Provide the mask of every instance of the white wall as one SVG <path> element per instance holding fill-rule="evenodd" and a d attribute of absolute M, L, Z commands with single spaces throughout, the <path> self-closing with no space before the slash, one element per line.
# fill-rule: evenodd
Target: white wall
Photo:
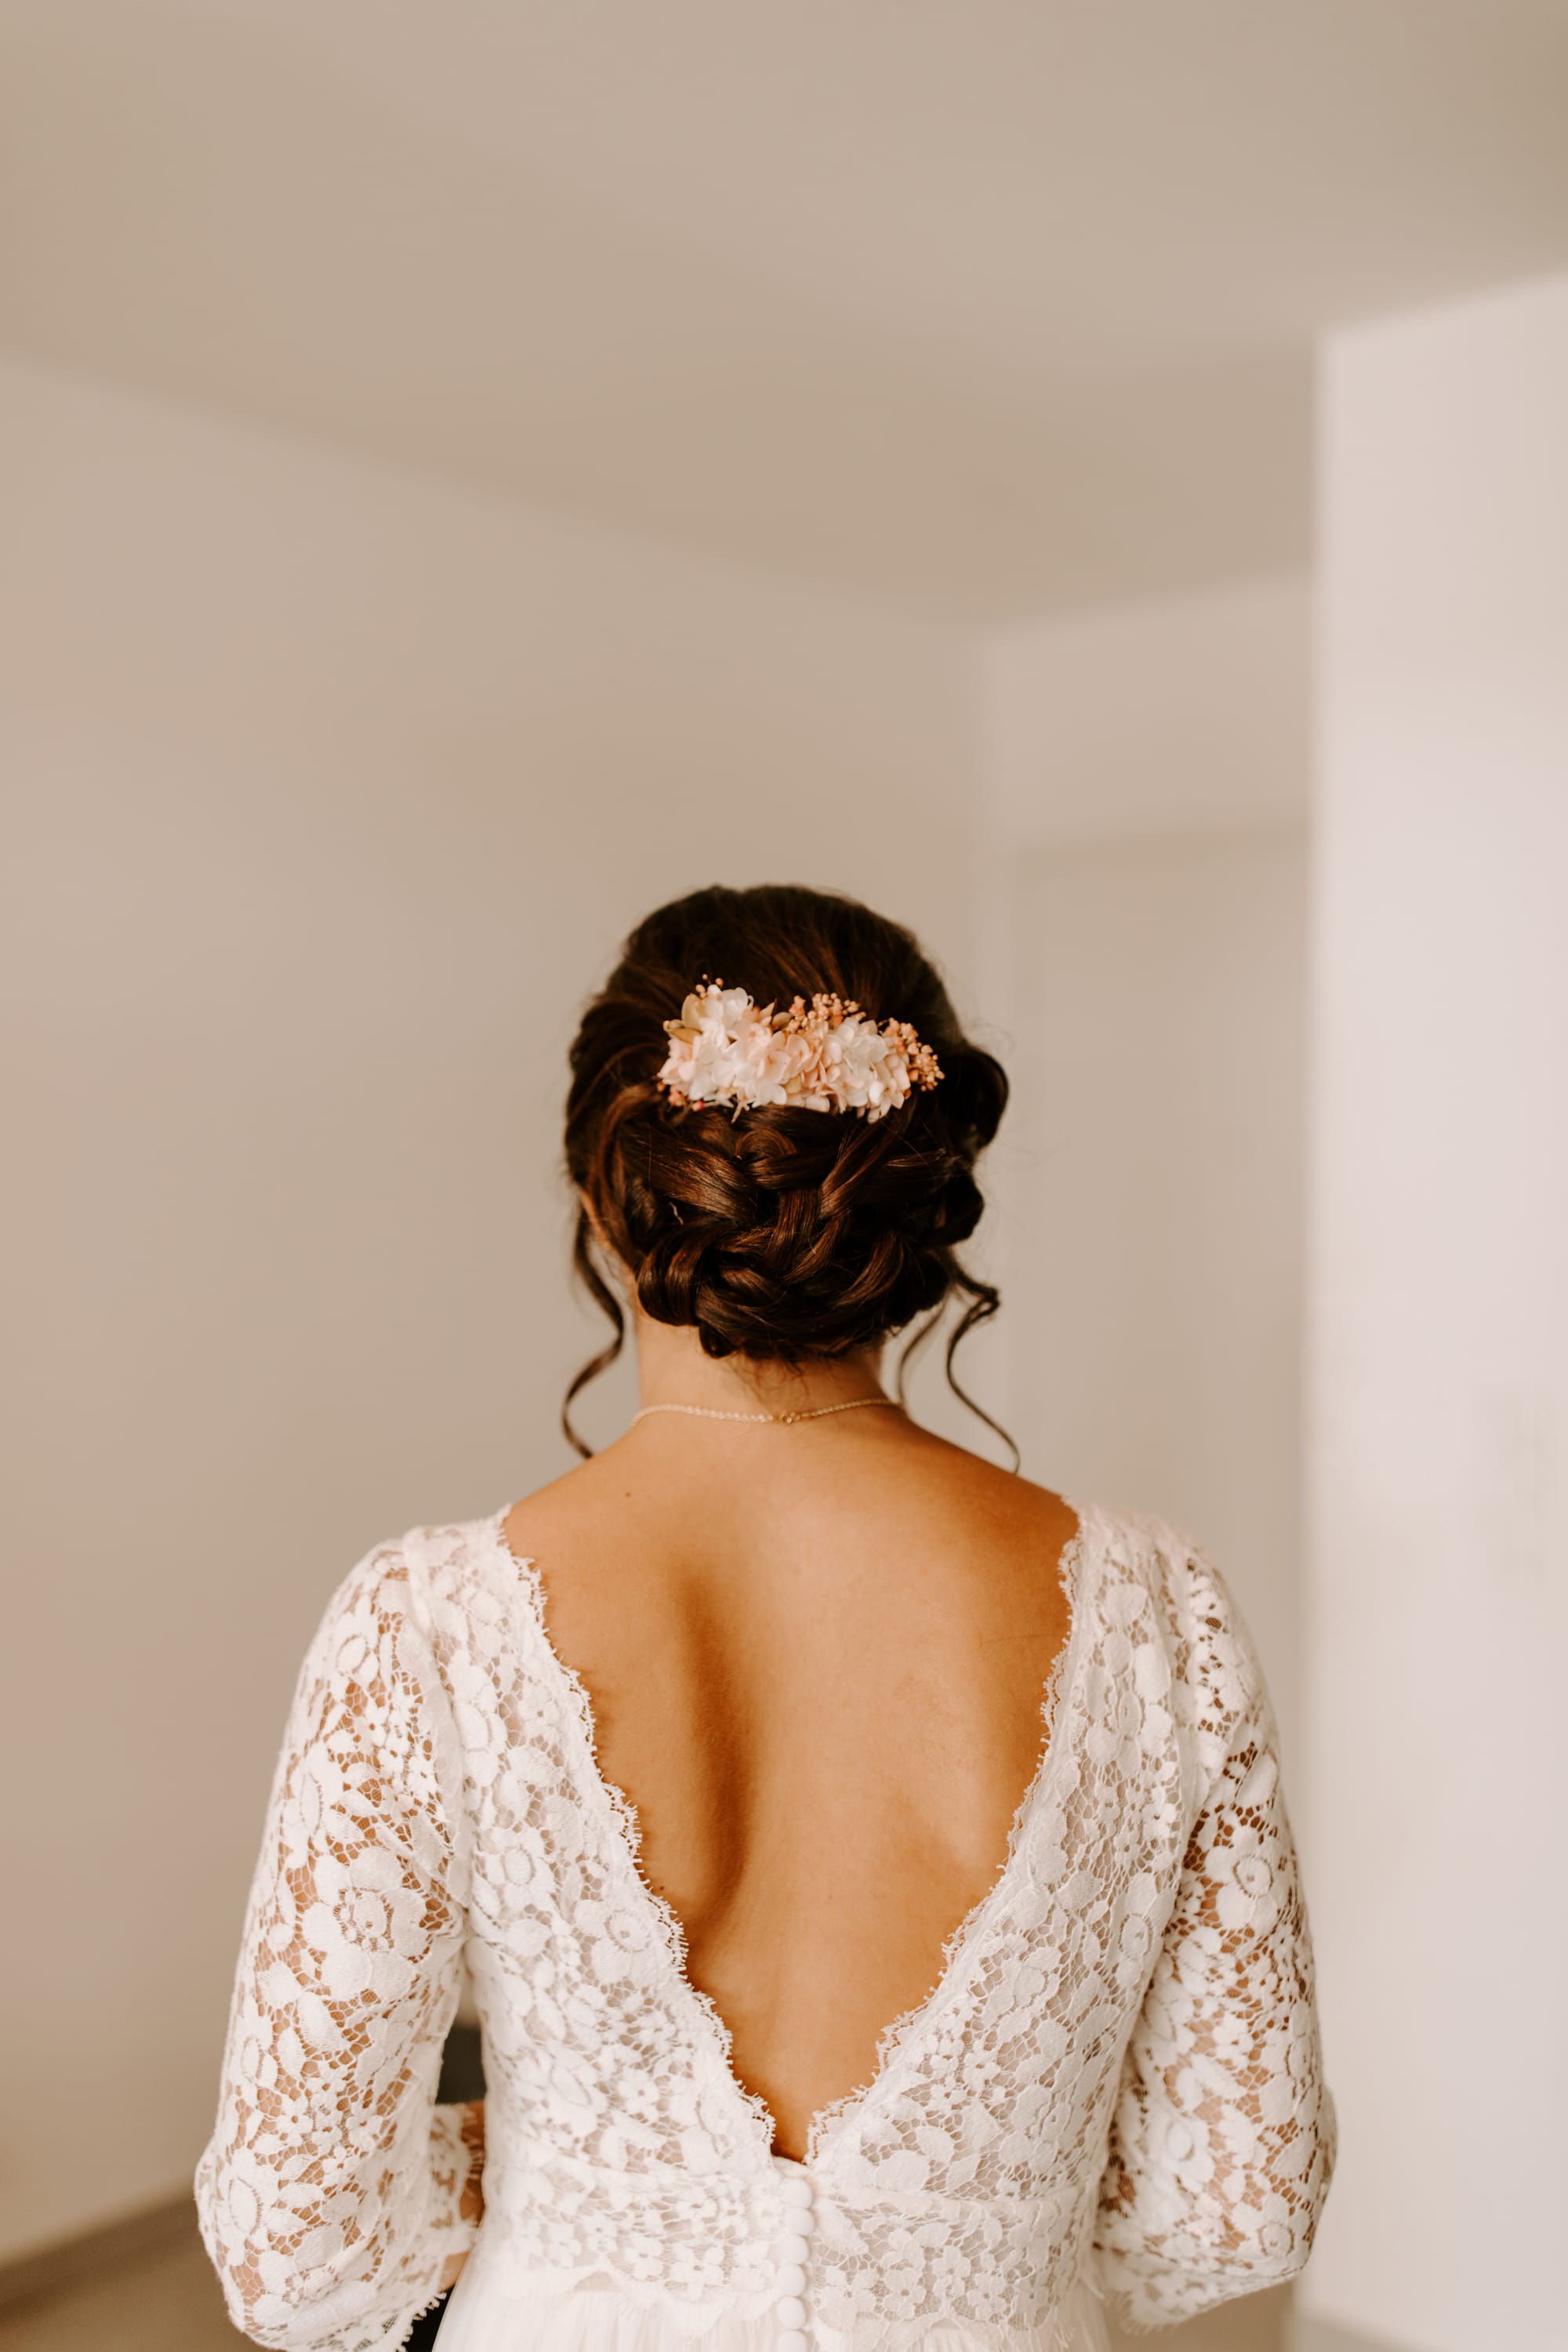
<path fill-rule="evenodd" d="M 1016 1108 L 996 1155 L 997 1265 L 1013 1306 L 998 1340 L 999 1377 L 1032 1472 L 1068 1488 L 1163 1513 L 1198 1534 L 1222 1563 L 1255 1626 L 1289 1740 L 1297 1715 L 1299 1381 L 1309 656 L 1307 583 L 1285 576 L 1016 628 L 992 641 L 984 664 L 984 730 L 994 832 L 981 942 L 986 1002 L 997 1009 L 1017 1086 Z"/>
<path fill-rule="evenodd" d="M 240 1907 L 289 1685 L 325 1592 L 364 1547 L 416 1520 L 489 1510 L 566 1465 L 554 1416 L 591 1330 L 567 1303 L 556 1159 L 563 1048 L 575 1008 L 629 921 L 660 898 L 709 879 L 798 878 L 847 887 L 912 922 L 963 981 L 969 926 L 964 793 L 972 779 L 971 675 L 960 643 L 880 610 L 565 526 L 175 409 L 13 365 L 0 366 L 0 758 L 7 798 L 5 904 L 7 1309 L 7 1788 L 26 1790 L 6 1936 L 0 2253 L 180 2191 L 208 2126 Z"/>
<path fill-rule="evenodd" d="M 1568 1780 L 1563 1658 L 1568 1650 L 1568 278 L 1345 336 L 1331 347 L 1324 377 L 1312 1400 L 1313 1903 L 1343 2156 L 1304 2300 L 1332 2344 L 1375 2339 L 1422 2352 L 1546 2352 L 1563 2344 L 1564 2107 L 1563 1792 Z"/>

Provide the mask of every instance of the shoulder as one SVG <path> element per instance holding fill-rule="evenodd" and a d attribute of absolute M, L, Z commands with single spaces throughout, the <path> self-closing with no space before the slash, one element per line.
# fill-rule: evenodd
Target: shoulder
<path fill-rule="evenodd" d="M 493 1522 L 502 1543 L 517 1558 L 557 1554 L 606 1524 L 621 1533 L 628 1512 L 635 1522 L 640 1504 L 646 1501 L 646 1480 L 628 1468 L 625 1448 L 617 1442 L 517 1500 Z"/>
<path fill-rule="evenodd" d="M 1156 1516 L 1100 1505 L 1079 1509 L 1097 1611 L 1113 1618 L 1141 1604 L 1166 1656 L 1173 1685 L 1204 1747 L 1227 1744 L 1240 1720 L 1269 1717 L 1269 1703 L 1262 1672 L 1247 1622 L 1219 1567 L 1195 1537 Z"/>
<path fill-rule="evenodd" d="M 477 1725 L 487 1740 L 500 1690 L 513 1691 L 526 1675 L 525 1609 L 518 1604 L 521 1566 L 508 1554 L 501 1533 L 502 1511 L 476 1519 L 419 1524 L 372 1546 L 344 1575 L 326 1603 L 303 1667 L 295 1706 L 320 1724 L 359 1717 L 376 1727 L 379 1744 L 389 1750 L 433 1744 L 433 1767 L 447 1772 Z"/>
<path fill-rule="evenodd" d="M 956 1539 L 966 1534 L 985 1535 L 1002 1549 L 1029 1559 L 1060 1555 L 1078 1532 L 1079 1513 L 1063 1496 L 927 1430 L 910 1427 L 889 1468 L 888 1484 L 867 1489 L 863 1499 L 869 1513 L 879 1517 L 898 1508 L 930 1531 Z"/>
<path fill-rule="evenodd" d="M 351 1646 L 354 1637 L 386 1636 L 416 1613 L 408 1536 L 384 1538 L 374 1544 L 358 1558 L 330 1592 L 320 1615 L 311 1651 L 323 1663 L 327 1655 L 357 1655 Z"/>
<path fill-rule="evenodd" d="M 416 1651 L 447 1651 L 458 1630 L 499 1614 L 505 1606 L 508 1565 L 500 1527 L 503 1512 L 471 1520 L 419 1524 L 373 1544 L 343 1575 L 326 1601 L 311 1647 L 317 1664 L 360 1654 L 367 1643 L 387 1659 L 397 1654 L 412 1661 Z"/>
<path fill-rule="evenodd" d="M 1197 1538 L 1156 1515 L 1102 1504 L 1076 1504 L 1083 1543 L 1099 1556 L 1108 1583 L 1135 1581 L 1155 1597 L 1175 1633 L 1193 1641 L 1205 1625 L 1239 1622 L 1234 1601 L 1219 1569 Z"/>

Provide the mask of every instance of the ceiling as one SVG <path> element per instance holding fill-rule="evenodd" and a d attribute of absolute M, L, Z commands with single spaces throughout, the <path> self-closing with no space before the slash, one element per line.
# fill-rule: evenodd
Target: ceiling
<path fill-rule="evenodd" d="M 339 444 L 540 506 L 977 622 L 1300 563 L 1309 551 L 1312 343 L 1331 326 L 1568 265 L 1568 0 L 0 0 L 0 346 Z"/>

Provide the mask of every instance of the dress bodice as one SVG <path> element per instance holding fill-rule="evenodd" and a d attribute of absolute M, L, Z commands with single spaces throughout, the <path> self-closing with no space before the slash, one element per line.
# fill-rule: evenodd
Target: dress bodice
<path fill-rule="evenodd" d="M 1201 1553 L 1160 1524 L 1089 1508 L 1063 1560 L 1072 1628 L 1047 1700 L 1044 1750 L 994 1882 L 950 1940 L 931 1994 L 885 2032 L 872 2079 L 815 2119 L 803 2168 L 775 2163 L 769 2112 L 735 2077 L 722 2020 L 688 1978 L 679 1923 L 642 1877 L 634 1814 L 599 1770 L 585 1693 L 550 1644 L 537 1572 L 506 1548 L 504 1517 L 416 1530 L 366 1555 L 331 1601 L 300 1680 L 246 1925 L 217 2127 L 197 2179 L 204 2229 L 237 2324 L 257 2341 L 302 2352 L 359 2352 L 398 2344 L 472 2232 L 457 2210 L 468 2161 L 435 2081 L 465 1957 L 484 2025 L 488 2137 L 481 2250 L 550 2296 L 606 2290 L 688 2336 L 773 2315 L 775 2352 L 804 2352 L 812 2335 L 866 2352 L 903 2352 L 934 2326 L 984 2345 L 1053 2345 L 1070 2298 L 1086 2283 L 1138 2323 L 1173 2319 L 1289 2274 L 1303 2262 L 1332 2158 L 1332 2113 L 1321 2086 L 1310 1952 L 1266 1692 L 1247 1636 L 1220 1577 Z"/>

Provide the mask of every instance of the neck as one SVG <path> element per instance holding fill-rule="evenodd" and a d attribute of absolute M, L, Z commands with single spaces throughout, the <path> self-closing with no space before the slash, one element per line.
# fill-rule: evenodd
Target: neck
<path fill-rule="evenodd" d="M 691 1404 L 716 1412 L 803 1412 L 858 1398 L 882 1395 L 879 1348 L 828 1360 L 794 1366 L 740 1355 L 716 1360 L 705 1355 L 695 1329 L 665 1325 L 635 1312 L 641 1405 Z"/>

